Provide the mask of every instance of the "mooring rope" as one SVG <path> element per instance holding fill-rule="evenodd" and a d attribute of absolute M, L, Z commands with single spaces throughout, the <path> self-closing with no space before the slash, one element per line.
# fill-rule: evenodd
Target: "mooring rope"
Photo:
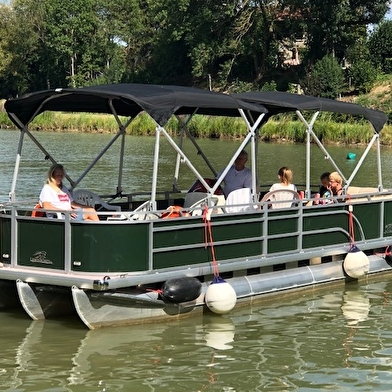
<path fill-rule="evenodd" d="M 349 220 L 349 228 L 350 244 L 350 248 L 352 248 L 357 245 L 355 245 L 355 239 L 354 224 L 353 211 L 353 207 L 351 203 L 351 199 L 350 195 L 346 195 L 348 196 L 348 202 Z"/>
<path fill-rule="evenodd" d="M 209 245 L 211 249 L 213 268 L 214 277 L 218 277 L 219 276 L 218 265 L 216 260 L 213 240 L 211 224 L 211 214 L 207 205 L 205 205 L 203 213 L 204 229 L 205 247 L 206 249 Z"/>

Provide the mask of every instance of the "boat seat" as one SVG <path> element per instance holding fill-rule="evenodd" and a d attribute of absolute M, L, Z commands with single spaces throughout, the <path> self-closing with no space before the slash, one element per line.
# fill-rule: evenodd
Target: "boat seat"
<path fill-rule="evenodd" d="M 149 220 L 158 219 L 159 217 L 158 213 L 151 212 L 150 208 L 151 204 L 151 200 L 147 200 L 131 212 L 127 214 L 129 220 L 137 221 L 138 220 Z"/>
<path fill-rule="evenodd" d="M 257 207 L 253 202 L 251 190 L 250 188 L 240 188 L 229 193 L 226 200 L 226 204 L 224 209 L 226 213 L 244 212 L 253 210 L 257 208 Z"/>
<path fill-rule="evenodd" d="M 186 195 L 183 207 L 188 209 L 192 216 L 199 216 L 203 214 L 203 207 L 208 203 L 209 207 L 213 207 L 212 214 L 219 213 L 223 212 L 219 209 L 215 208 L 215 206 L 224 204 L 224 195 L 212 195 L 212 196 L 207 193 L 199 192 L 193 192 Z M 223 203 L 221 202 L 223 197 Z"/>
<path fill-rule="evenodd" d="M 121 211 L 121 207 L 119 206 L 111 205 L 106 202 L 103 200 L 96 194 L 88 190 L 82 189 L 77 189 L 73 191 L 73 197 L 75 202 L 88 206 L 96 208 L 94 207 L 99 204 L 100 208 L 99 207 L 98 210 L 102 209 L 110 211 Z"/>
<path fill-rule="evenodd" d="M 300 196 L 296 191 L 289 189 L 277 189 L 266 193 L 263 197 L 261 202 L 271 201 L 271 208 L 273 209 L 290 208 L 296 200 L 300 200 Z"/>
<path fill-rule="evenodd" d="M 194 205 L 206 200 L 208 196 L 208 193 L 202 192 L 190 192 L 186 194 L 183 207 L 186 208 L 188 208 L 194 206 Z"/>
<path fill-rule="evenodd" d="M 367 194 L 371 193 L 373 194 L 379 192 L 378 188 L 374 187 L 365 187 L 349 186 L 347 190 L 347 194 L 352 195 L 363 194 Z"/>

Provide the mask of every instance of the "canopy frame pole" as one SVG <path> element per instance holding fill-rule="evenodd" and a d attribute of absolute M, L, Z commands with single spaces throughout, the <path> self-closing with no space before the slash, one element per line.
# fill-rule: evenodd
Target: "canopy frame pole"
<path fill-rule="evenodd" d="M 184 126 L 184 131 L 186 135 L 190 140 L 196 149 L 197 150 L 197 154 L 201 156 L 211 171 L 215 178 L 217 174 L 217 172 L 216 171 L 207 157 L 202 150 L 193 136 L 189 131 L 187 125 L 193 117 L 196 112 L 195 112 L 187 118 L 185 122 L 181 120 L 180 116 L 176 116 L 176 117 L 180 123 L 184 123 L 185 127 Z"/>
<path fill-rule="evenodd" d="M 309 124 L 307 121 L 299 110 L 295 111 L 297 115 L 306 127 L 306 132 L 307 136 L 306 143 L 306 167 L 305 180 L 306 184 L 305 195 L 306 199 L 311 197 L 311 186 L 310 182 L 311 172 L 311 137 L 315 138 L 317 143 L 318 139 L 313 130 L 314 124 L 320 112 L 318 111 L 314 113 Z M 320 147 L 326 151 L 320 142 Z"/>
<path fill-rule="evenodd" d="M 100 152 L 87 167 L 73 184 L 72 189 L 76 187 L 95 165 L 101 158 L 109 149 L 120 136 L 123 136 L 123 142 L 125 142 L 125 130 L 133 120 L 132 116 L 123 124 L 120 120 L 112 104 L 112 100 L 110 100 L 109 104 L 112 110 L 112 113 L 116 120 L 119 126 L 119 128 L 117 132 L 114 136 L 104 148 Z M 124 150 L 122 147 L 121 151 L 120 162 L 119 176 L 117 188 L 117 195 L 120 188 L 121 189 L 122 172 L 123 158 Z"/>
<path fill-rule="evenodd" d="M 183 122 L 181 119 L 177 114 L 176 117 L 177 120 L 180 125 L 181 130 L 180 131 L 179 142 L 179 146 L 182 151 L 183 145 L 184 133 L 189 136 L 187 132 L 187 125 L 193 116 L 193 114 L 190 114 Z M 178 184 L 179 174 L 181 162 L 181 157 L 177 152 L 175 169 L 173 183 L 173 191 L 178 191 Z"/>
<path fill-rule="evenodd" d="M 156 191 L 156 185 L 158 168 L 157 166 L 158 162 L 159 146 L 158 148 L 159 142 L 159 135 L 162 134 L 167 140 L 174 150 L 176 151 L 183 163 L 187 165 L 188 167 L 196 177 L 203 185 L 206 189 L 211 191 L 211 195 L 216 188 L 219 186 L 215 184 L 214 188 L 210 188 L 210 187 L 198 171 L 193 165 L 189 159 L 183 151 L 179 147 L 168 133 L 162 126 L 158 125 L 157 128 L 157 135 L 155 151 L 154 155 L 155 159 L 154 159 L 153 182 L 153 193 L 157 192 Z"/>
<path fill-rule="evenodd" d="M 252 183 L 252 198 L 254 202 L 258 201 L 258 192 L 257 169 L 257 141 L 258 129 L 262 121 L 265 116 L 265 113 L 260 114 L 252 126 L 243 109 L 239 109 L 240 114 L 244 121 L 248 130 L 248 135 L 251 141 L 251 161 Z M 234 159 L 227 169 L 225 175 L 227 174 L 228 170 L 233 164 L 235 160 L 239 153 L 243 149 L 240 149 L 237 153 Z"/>
<path fill-rule="evenodd" d="M 164 130 L 164 128 L 158 124 L 157 123 L 156 130 L 155 142 L 154 153 L 153 167 L 152 180 L 151 192 L 150 205 L 150 209 L 155 210 L 157 209 L 156 197 L 157 187 L 158 170 L 159 166 L 158 164 L 159 160 L 160 148 L 160 136 L 161 134 Z"/>
<path fill-rule="evenodd" d="M 113 115 L 117 123 L 119 128 L 119 132 L 122 136 L 121 140 L 120 153 L 119 161 L 118 178 L 118 182 L 116 192 L 116 196 L 121 195 L 123 190 L 122 187 L 123 168 L 124 164 L 125 142 L 126 130 L 130 123 L 132 122 L 133 118 L 131 117 L 123 124 L 120 119 L 114 107 L 113 103 L 113 99 L 109 99 L 109 105 L 111 109 Z"/>
<path fill-rule="evenodd" d="M 307 128 L 306 157 L 306 197 L 311 197 L 310 182 L 310 161 L 311 157 L 310 146 L 311 136 L 325 155 L 325 159 L 329 160 L 335 169 L 340 175 L 344 182 L 344 189 L 347 190 L 363 163 L 374 143 L 377 142 L 377 158 L 378 180 L 378 188 L 381 192 L 383 188 L 382 179 L 382 173 L 379 135 L 374 129 L 374 134 L 371 140 L 362 154 L 360 159 L 348 179 L 345 177 L 338 165 L 337 165 L 324 146 L 320 141 L 314 131 L 313 127 L 317 117 L 320 112 L 316 112 L 312 117 L 311 121 L 308 123 L 301 112 L 298 109 L 296 112 L 301 121 L 304 123 Z"/>
<path fill-rule="evenodd" d="M 368 144 L 360 159 L 357 164 L 355 168 L 352 172 L 349 178 L 346 183 L 345 187 L 346 191 L 348 187 L 351 183 L 357 173 L 362 165 L 367 155 L 371 149 L 373 145 L 376 140 L 378 141 L 380 136 L 376 133 L 375 133 L 372 138 L 372 139 Z M 379 183 L 378 186 L 379 188 L 381 183 L 382 185 L 382 180 L 380 180 L 381 171 L 381 163 L 377 162 L 378 174 L 378 179 Z M 379 157 L 378 155 L 377 160 L 378 162 Z M 378 147 L 379 149 L 379 144 Z"/>
<path fill-rule="evenodd" d="M 11 189 L 9 193 L 9 202 L 13 203 L 16 201 L 16 197 L 15 193 L 17 180 L 18 177 L 21 158 L 22 149 L 23 145 L 23 141 L 27 126 L 25 128 L 21 129 L 21 133 L 19 137 L 18 148 L 16 157 L 14 170 L 12 182 L 11 187 Z"/>
<path fill-rule="evenodd" d="M 51 96 L 45 100 L 40 104 L 32 115 L 24 125 L 17 116 L 13 112 L 8 112 L 8 114 L 20 130 L 21 134 L 19 138 L 17 154 L 15 162 L 13 178 L 9 195 L 9 202 L 16 202 L 16 185 L 19 174 L 20 165 L 23 146 L 24 136 L 27 134 L 30 138 L 45 155 L 45 159 L 49 159 L 53 163 L 57 163 L 46 150 L 30 132 L 28 127 L 31 122 L 40 112 L 43 106 L 48 102 L 57 96 Z M 66 177 L 71 183 L 71 179 L 67 176 Z"/>
<path fill-rule="evenodd" d="M 317 136 L 314 131 L 313 126 L 316 120 L 316 119 L 320 112 L 318 111 L 313 115 L 310 123 L 308 123 L 300 111 L 296 111 L 297 115 L 307 128 L 307 132 L 311 135 L 318 146 L 321 149 L 325 156 L 325 159 L 329 160 L 335 169 L 341 176 L 344 182 L 347 183 L 347 180 L 342 172 L 329 153 L 321 142 Z M 310 185 L 310 157 L 311 159 L 310 152 L 310 137 L 307 143 L 307 153 L 306 164 L 307 168 L 306 179 L 306 192 L 307 198 L 311 194 Z"/>
<path fill-rule="evenodd" d="M 379 134 L 376 132 L 374 128 L 373 128 L 376 139 L 377 147 L 377 158 L 378 178 L 378 189 L 381 193 L 384 190 L 382 176 L 382 171 L 381 154 L 381 150 Z"/>

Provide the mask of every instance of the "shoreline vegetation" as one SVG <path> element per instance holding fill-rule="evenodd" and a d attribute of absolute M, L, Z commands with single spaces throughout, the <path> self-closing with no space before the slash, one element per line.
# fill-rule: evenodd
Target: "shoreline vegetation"
<path fill-rule="evenodd" d="M 30 126 L 31 130 L 41 131 L 64 132 L 98 133 L 113 134 L 118 131 L 117 124 L 113 117 L 109 115 L 83 113 L 81 114 L 45 112 L 36 118 Z M 321 141 L 326 144 L 359 145 L 368 143 L 373 135 L 373 131 L 367 121 L 354 121 L 347 117 L 321 113 L 314 130 Z M 212 118 L 196 115 L 189 125 L 189 129 L 194 138 L 235 139 L 241 138 L 248 131 L 240 118 Z M 290 114 L 269 120 L 264 126 L 260 139 L 267 142 L 283 142 L 302 143 L 306 141 L 305 125 Z M 127 127 L 127 134 L 135 136 L 150 136 L 154 134 L 155 124 L 148 116 L 141 114 Z M 392 126 L 387 124 L 381 132 L 380 143 L 384 146 L 392 147 Z M 12 129 L 16 128 L 3 110 L 0 102 L 0 129 Z M 178 133 L 179 129 L 175 121 L 169 121 L 167 129 L 172 135 Z M 306 119 L 310 121 L 310 114 Z"/>

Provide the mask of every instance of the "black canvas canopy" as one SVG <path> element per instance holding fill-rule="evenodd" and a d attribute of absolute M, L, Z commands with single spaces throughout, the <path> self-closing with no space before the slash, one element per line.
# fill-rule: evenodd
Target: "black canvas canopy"
<path fill-rule="evenodd" d="M 72 89 L 63 88 L 27 94 L 19 98 L 9 100 L 5 103 L 5 107 L 11 120 L 19 127 L 24 126 L 30 122 L 39 114 L 45 111 L 80 112 L 101 113 L 113 113 L 112 106 L 117 115 L 135 117 L 139 112 L 146 111 L 159 125 L 163 126 L 173 114 L 191 114 L 196 112 L 199 114 L 229 116 L 240 116 L 239 109 L 256 114 L 266 113 L 267 111 L 262 105 L 245 102 L 226 94 L 217 93 L 201 89 L 177 86 L 166 86 L 143 84 L 114 84 Z"/>
<path fill-rule="evenodd" d="M 250 103 L 257 103 L 262 105 L 268 109 L 268 117 L 280 113 L 288 112 L 297 110 L 302 111 L 308 110 L 315 111 L 324 111 L 362 116 L 368 120 L 373 126 L 378 134 L 388 120 L 388 116 L 383 112 L 366 108 L 356 104 L 344 102 L 328 99 L 282 92 L 247 92 L 245 93 L 233 94 L 232 96 L 246 101 Z"/>
<path fill-rule="evenodd" d="M 268 113 L 266 119 L 276 114 L 293 111 L 325 111 L 355 115 L 364 117 L 372 124 L 376 132 L 380 132 L 388 119 L 387 115 L 380 111 L 365 108 L 359 105 L 328 99 L 282 92 L 249 92 L 229 95 L 190 87 L 143 84 L 113 84 L 71 89 L 63 88 L 48 90 L 27 94 L 19 98 L 8 100 L 4 105 L 10 118 L 18 127 L 26 125 L 42 112 L 47 111 L 104 113 L 113 113 L 113 109 L 118 115 L 134 117 L 143 111 L 147 112 L 159 125 L 163 126 L 173 114 L 200 114 L 239 117 L 239 109 L 257 116 L 263 113 Z"/>

